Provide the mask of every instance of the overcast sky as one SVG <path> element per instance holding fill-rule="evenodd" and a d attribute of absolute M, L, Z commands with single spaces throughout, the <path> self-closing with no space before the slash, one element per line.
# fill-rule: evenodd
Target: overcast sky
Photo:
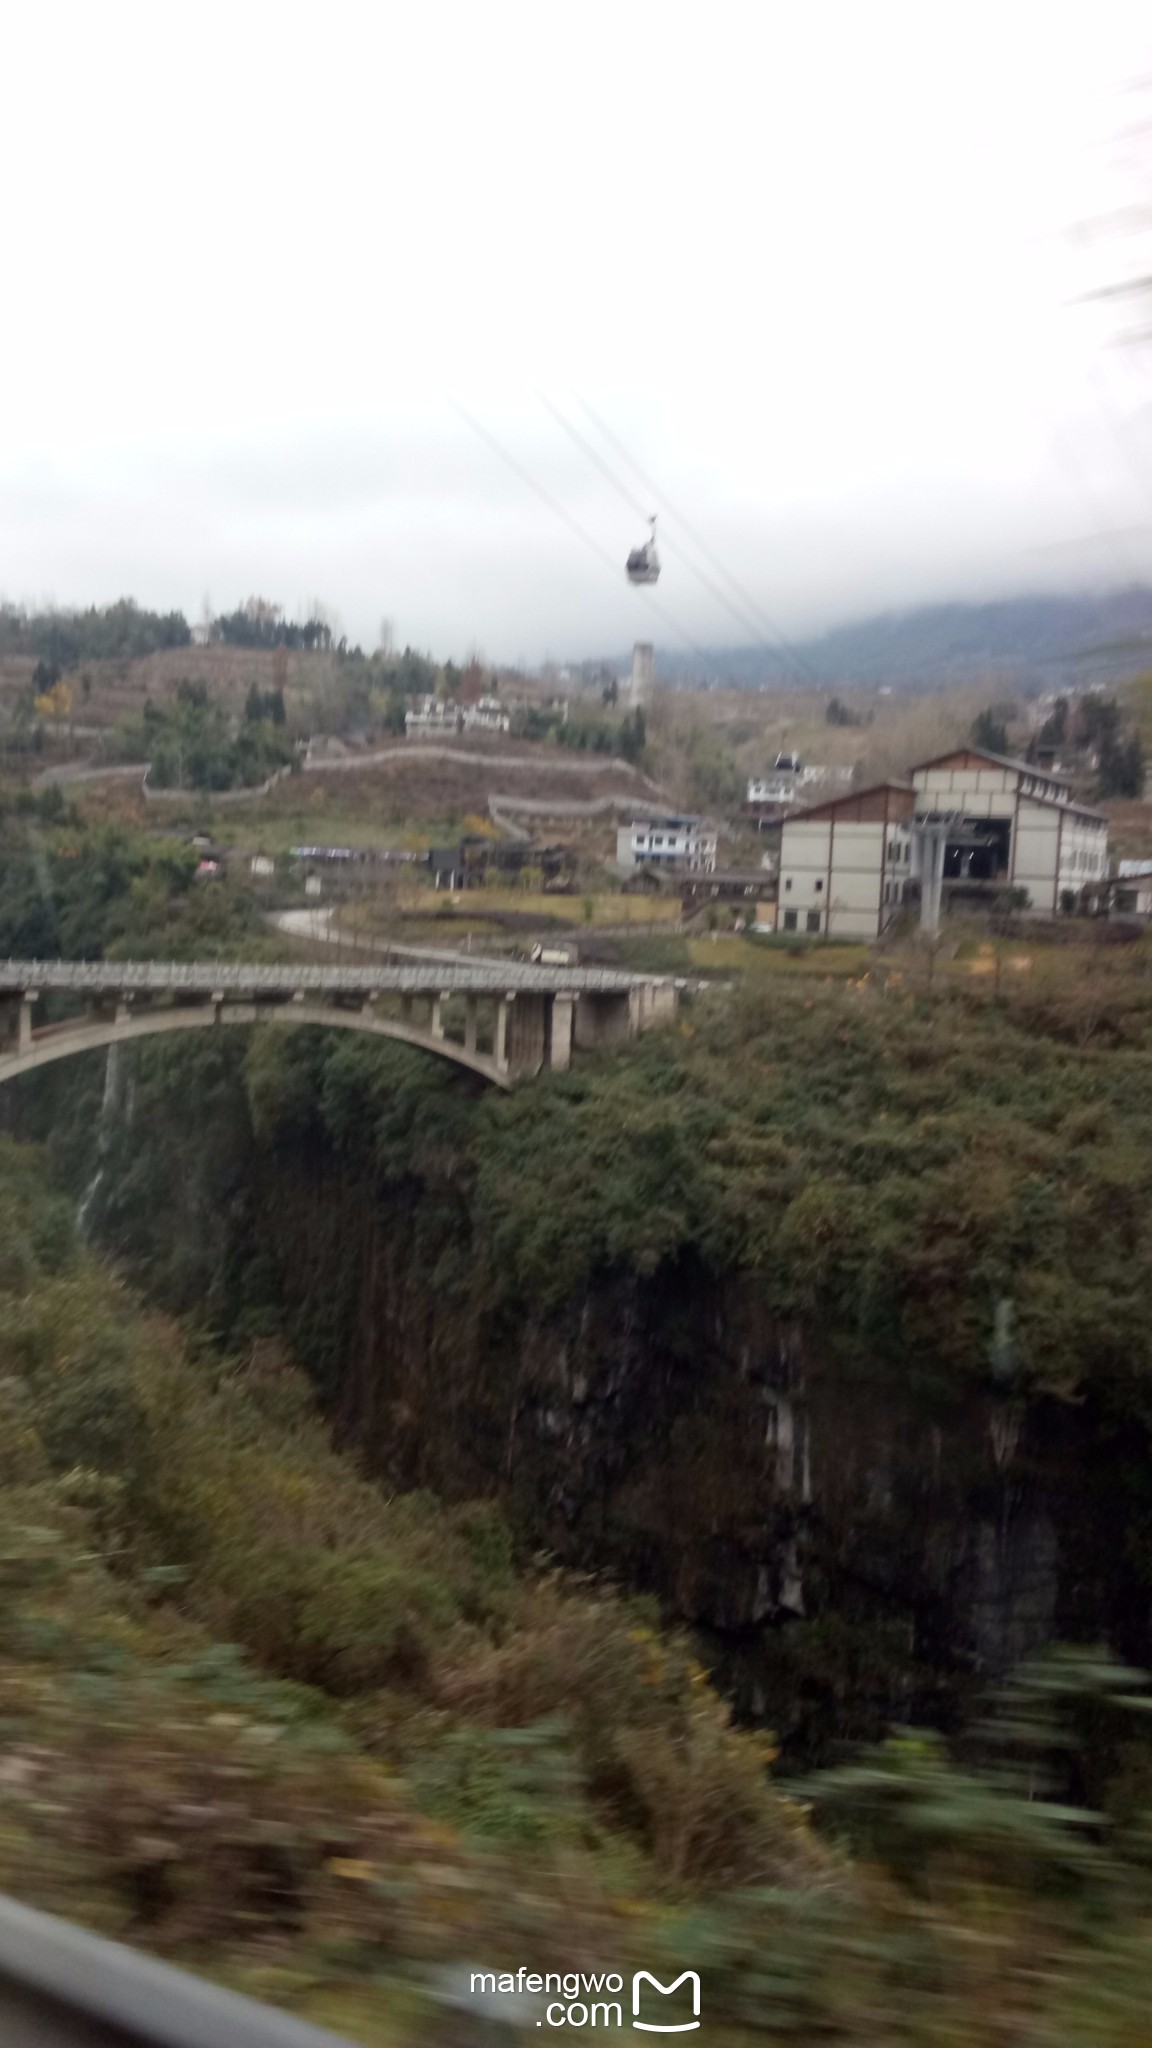
<path fill-rule="evenodd" d="M 1141 121 L 1152 60 L 1148 6 L 1124 0 L 868 0 L 683 0 L 666 7 L 500 0 L 279 4 L 41 0 L 6 13 L 0 161 L 4 307 L 0 336 L 0 594 L 83 604 L 125 594 L 196 616 L 260 592 L 295 612 L 316 594 L 367 647 L 387 616 L 400 643 L 509 660 L 615 651 L 638 637 L 721 645 L 754 637 L 694 576 L 669 518 L 658 611 L 625 583 L 621 565 L 643 522 L 544 408 L 541 393 L 595 441 L 583 400 L 789 635 L 923 599 L 1152 579 L 1152 354 L 1115 345 L 1116 313 L 1075 303 L 1086 288 L 1140 260 L 1115 234 L 1087 244 L 1076 231 L 1139 194 L 1140 168 L 1121 131 Z M 582 539 L 462 417 L 462 406 L 563 510 Z M 652 496 L 602 440 L 599 452 L 642 505 Z"/>

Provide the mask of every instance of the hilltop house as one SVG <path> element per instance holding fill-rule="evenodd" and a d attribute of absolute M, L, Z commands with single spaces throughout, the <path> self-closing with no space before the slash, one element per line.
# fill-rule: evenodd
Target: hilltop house
<path fill-rule="evenodd" d="M 510 728 L 510 717 L 501 707 L 499 699 L 491 696 L 482 696 L 475 702 L 462 705 L 453 700 L 428 695 L 418 698 L 405 715 L 405 730 L 407 736 L 453 734 L 468 731 L 489 731 L 507 733 Z"/>
<path fill-rule="evenodd" d="M 683 871 L 713 871 L 716 864 L 718 837 L 716 829 L 697 816 L 687 815 L 649 815 L 620 825 L 617 832 L 616 865 L 625 874 L 641 866 Z"/>
<path fill-rule="evenodd" d="M 826 785 L 851 785 L 854 773 L 852 768 L 831 769 L 817 764 L 804 764 L 798 755 L 778 754 L 771 774 L 748 779 L 745 808 L 758 825 L 778 823 L 782 814 L 801 801 L 804 793 Z"/>

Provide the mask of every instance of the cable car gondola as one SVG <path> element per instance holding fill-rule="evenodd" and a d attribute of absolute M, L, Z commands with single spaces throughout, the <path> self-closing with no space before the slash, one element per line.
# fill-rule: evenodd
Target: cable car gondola
<path fill-rule="evenodd" d="M 655 543 L 656 537 L 656 516 L 652 516 L 649 521 L 651 532 L 649 540 L 641 547 L 631 551 L 627 557 L 626 572 L 630 582 L 637 585 L 656 584 L 660 574 L 660 565 Z"/>

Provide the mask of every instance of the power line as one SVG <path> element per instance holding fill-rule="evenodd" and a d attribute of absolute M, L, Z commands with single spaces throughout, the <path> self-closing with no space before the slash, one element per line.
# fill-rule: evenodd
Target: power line
<path fill-rule="evenodd" d="M 584 453 L 628 505 L 642 518 L 649 517 L 642 504 L 603 459 L 593 445 L 545 394 L 540 393 L 541 402 L 563 430 Z M 734 616 L 745 631 L 750 631 L 756 640 L 760 635 L 756 621 L 739 609 L 714 580 L 685 555 L 685 564 L 710 593 Z M 779 660 L 783 659 L 778 649 L 769 645 L 768 651 Z"/>
<path fill-rule="evenodd" d="M 505 463 L 536 496 L 605 564 L 616 582 L 619 575 L 618 564 L 547 489 L 519 462 L 486 427 L 460 404 L 454 401 L 454 409 L 465 422 Z M 708 656 L 660 599 L 646 589 L 643 594 L 691 650 L 707 663 Z"/>
<path fill-rule="evenodd" d="M 1063 430 L 1049 421 L 1049 445 L 1072 490 L 1088 509 L 1096 538 L 1111 545 L 1119 572 L 1139 582 L 1143 573 L 1143 564 L 1119 544 L 1133 529 L 1115 529 L 1106 524 L 1107 513 L 1093 487 L 1088 483 L 1085 470 L 1075 450 Z"/>
<path fill-rule="evenodd" d="M 593 425 L 655 498 L 660 501 L 690 536 L 699 550 L 732 587 L 764 631 L 784 649 L 810 683 L 820 684 L 822 680 L 811 664 L 787 638 L 699 533 L 686 516 L 668 498 L 635 460 L 619 438 L 578 393 L 574 393 L 577 403 Z"/>
<path fill-rule="evenodd" d="M 639 517 L 646 520 L 650 517 L 643 502 L 631 493 L 591 444 L 544 393 L 539 392 L 540 401 L 555 420 L 574 442 L 588 457 L 616 491 Z"/>

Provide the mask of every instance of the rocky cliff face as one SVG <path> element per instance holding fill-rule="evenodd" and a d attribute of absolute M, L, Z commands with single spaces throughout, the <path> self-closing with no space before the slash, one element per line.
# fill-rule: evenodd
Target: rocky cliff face
<path fill-rule="evenodd" d="M 96 1162 L 91 1143 L 72 1175 L 79 1192 L 101 1171 L 91 1224 L 167 1306 L 201 1311 L 229 1346 L 276 1329 L 312 1376 L 338 1439 L 390 1483 L 502 1500 L 526 1544 L 649 1593 L 707 1640 L 709 1660 L 744 1713 L 768 1723 L 804 1757 L 826 1758 L 843 1739 L 869 1739 L 893 1719 L 949 1723 L 967 1692 L 1054 1638 L 1110 1643 L 1135 1662 L 1148 1662 L 1152 1514 L 1144 1506 L 1152 1460 L 1141 1410 L 1098 1375 L 1090 1399 L 1018 1398 L 1011 1371 L 957 1364 L 957 1346 L 903 1343 L 892 1319 L 868 1342 L 822 1324 L 818 1292 L 801 1322 L 770 1313 L 768 1280 L 692 1240 L 650 1259 L 570 1263 L 583 1277 L 547 1291 L 520 1250 L 534 1210 L 505 1200 L 497 1228 L 477 1193 L 475 1105 L 436 1094 L 413 1121 L 390 1124 L 386 1162 L 360 1093 L 343 1116 L 327 1067 L 265 1104 L 238 1048 L 194 1045 L 183 1053 L 185 1084 L 174 1087 L 169 1064 L 140 1065 Z M 589 1217 L 558 1179 L 552 1242 L 562 1256 L 565 1216 Z"/>
<path fill-rule="evenodd" d="M 651 1277 L 605 1271 L 551 1314 L 511 1304 L 458 1214 L 449 1223 L 398 1188 L 381 1198 L 319 1160 L 287 1175 L 282 1158 L 252 1184 L 253 1215 L 297 1349 L 325 1392 L 339 1439 L 400 1484 L 502 1498 L 526 1538 L 572 1565 L 607 1570 L 652 1594 L 710 1641 L 712 1660 L 745 1713 L 768 1721 L 810 1756 L 895 1718 L 948 1719 L 961 1694 L 1061 1634 L 1120 1637 L 1140 1655 L 1141 1607 L 1123 1567 L 1124 1511 L 1108 1478 L 1098 1424 L 1088 1411 L 1043 1400 L 1024 1407 L 991 1384 L 948 1395 L 911 1360 L 848 1368 L 822 1355 L 819 1331 L 781 1325 L 763 1314 L 754 1277 L 715 1273 L 691 1256 Z"/>

